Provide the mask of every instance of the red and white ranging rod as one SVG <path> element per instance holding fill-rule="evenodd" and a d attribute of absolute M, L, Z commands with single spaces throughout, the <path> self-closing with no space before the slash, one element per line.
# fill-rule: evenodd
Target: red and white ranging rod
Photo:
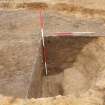
<path fill-rule="evenodd" d="M 97 36 L 105 36 L 105 33 L 103 32 L 55 32 L 54 35 L 61 36 L 84 36 L 84 37 L 88 35 L 89 36 L 94 36 L 92 37 Z"/>
<path fill-rule="evenodd" d="M 45 70 L 46 77 L 48 75 L 47 62 L 46 49 L 44 35 L 44 18 L 42 10 L 40 10 L 40 19 L 41 33 L 41 37 L 43 50 L 43 59 Z"/>
<path fill-rule="evenodd" d="M 47 61 L 47 51 L 46 53 L 47 50 L 45 45 L 44 32 L 44 19 L 43 12 L 44 11 L 40 10 L 40 20 L 41 32 L 41 36 L 43 51 L 43 59 L 45 70 L 46 77 L 48 74 Z M 53 33 L 53 35 L 62 36 L 84 36 L 84 37 L 88 35 L 88 36 L 94 36 L 92 37 L 97 36 L 105 36 L 105 33 L 103 32 L 100 33 L 96 32 L 57 32 Z M 97 34 L 98 34 L 100 35 L 95 35 Z M 93 34 L 94 34 L 94 35 L 93 35 Z"/>

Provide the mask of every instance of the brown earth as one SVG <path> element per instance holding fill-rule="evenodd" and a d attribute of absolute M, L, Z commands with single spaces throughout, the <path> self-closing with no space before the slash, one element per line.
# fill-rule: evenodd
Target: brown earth
<path fill-rule="evenodd" d="M 48 76 L 46 77 L 42 72 L 43 70 L 42 61 L 40 57 L 40 48 L 41 42 L 40 37 L 39 16 L 39 11 L 36 11 L 36 9 L 46 9 L 44 14 L 45 18 L 45 27 L 44 31 L 45 36 L 55 36 L 54 33 L 57 32 L 83 31 L 105 32 L 105 6 L 104 8 L 105 1 L 100 2 L 99 0 L 95 1 L 94 0 L 84 1 L 85 0 L 77 1 L 69 0 L 63 1 L 63 0 L 59 2 L 59 0 L 55 1 L 51 1 L 49 0 L 36 2 L 36 0 L 30 1 L 21 1 L 17 0 L 19 1 L 3 2 L 0 3 L 1 10 L 0 11 L 0 94 L 1 92 L 0 101 L 0 105 L 40 105 L 75 105 L 104 105 L 105 91 L 105 75 L 104 65 L 105 55 L 105 37 L 93 37 L 89 38 L 85 37 L 73 38 L 53 38 L 46 40 L 46 44 L 48 51 Z M 41 97 L 53 97 L 51 98 L 28 99 L 28 97 L 32 98 Z M 102 34 L 94 34 L 97 35 L 104 35 Z M 63 96 L 56 96 L 58 95 L 65 95 Z M 14 8 L 16 10 L 10 10 Z"/>

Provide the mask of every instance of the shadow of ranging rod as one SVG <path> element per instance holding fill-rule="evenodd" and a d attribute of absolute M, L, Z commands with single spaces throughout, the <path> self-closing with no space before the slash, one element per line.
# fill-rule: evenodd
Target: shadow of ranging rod
<path fill-rule="evenodd" d="M 43 50 L 43 59 L 45 70 L 46 77 L 48 75 L 47 62 L 47 57 L 45 44 L 44 33 L 44 18 L 42 12 L 42 10 L 40 10 L 40 19 L 41 33 L 41 37 Z"/>
<path fill-rule="evenodd" d="M 105 36 L 105 33 L 103 32 L 99 33 L 101 32 L 56 32 L 53 34 L 60 36 L 76 36 L 83 35 L 87 36 L 85 35 L 92 36 L 92 35 L 97 36 Z M 98 34 L 100 35 L 95 35 Z M 89 35 L 89 34 L 90 34 L 91 35 Z"/>

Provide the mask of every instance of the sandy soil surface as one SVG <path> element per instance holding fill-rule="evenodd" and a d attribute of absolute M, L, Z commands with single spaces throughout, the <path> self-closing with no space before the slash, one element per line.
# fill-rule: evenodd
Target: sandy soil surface
<path fill-rule="evenodd" d="M 83 7 L 84 8 L 93 9 L 98 11 L 99 10 L 105 10 L 105 6 L 103 5 L 105 5 L 105 1 L 103 0 L 99 1 L 101 0 L 87 0 L 89 1 L 83 0 L 52 0 L 54 1 L 50 0 L 1 0 L 0 3 L 0 7 L 10 7 L 8 8 L 14 7 L 12 8 L 18 7 L 18 4 L 23 4 L 23 5 L 27 3 L 31 5 L 27 5 L 30 6 L 37 7 L 37 9 L 39 5 L 39 7 L 42 6 L 47 6 L 45 7 L 52 5 L 63 3 L 67 4 L 71 4 L 78 7 L 79 6 Z"/>
<path fill-rule="evenodd" d="M 87 0 L 89 1 L 83 0 L 52 0 L 54 1 L 50 0 L 10 0 L 12 1 L 8 0 L 2 0 L 1 3 L 4 2 L 9 2 L 14 4 L 17 3 L 30 3 L 39 2 L 51 4 L 62 3 L 70 3 L 71 4 L 83 6 L 83 7 L 88 8 L 98 9 L 105 10 L 105 6 L 103 5 L 105 5 L 105 1 L 103 0 L 99 1 L 101 0 Z"/>

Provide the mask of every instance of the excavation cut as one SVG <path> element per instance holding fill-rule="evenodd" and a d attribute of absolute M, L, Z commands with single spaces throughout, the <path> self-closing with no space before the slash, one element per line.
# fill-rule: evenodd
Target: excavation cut
<path fill-rule="evenodd" d="M 71 37 L 65 36 L 58 36 L 48 36 L 50 37 L 45 37 L 46 54 L 47 60 L 48 74 L 49 75 L 45 76 L 45 71 L 44 66 L 42 62 L 42 50 L 40 50 L 40 52 L 39 56 L 37 60 L 36 68 L 34 71 L 32 78 L 32 80 L 29 91 L 28 92 L 28 97 L 30 98 L 35 97 L 33 98 L 46 97 L 51 97 L 59 95 L 74 95 L 78 97 L 91 89 L 96 87 L 98 83 L 98 79 L 100 78 L 100 74 L 102 71 L 103 61 L 105 61 L 105 43 L 104 45 L 105 38 L 103 37 L 95 37 L 89 36 L 91 37 L 83 36 L 69 36 Z"/>

